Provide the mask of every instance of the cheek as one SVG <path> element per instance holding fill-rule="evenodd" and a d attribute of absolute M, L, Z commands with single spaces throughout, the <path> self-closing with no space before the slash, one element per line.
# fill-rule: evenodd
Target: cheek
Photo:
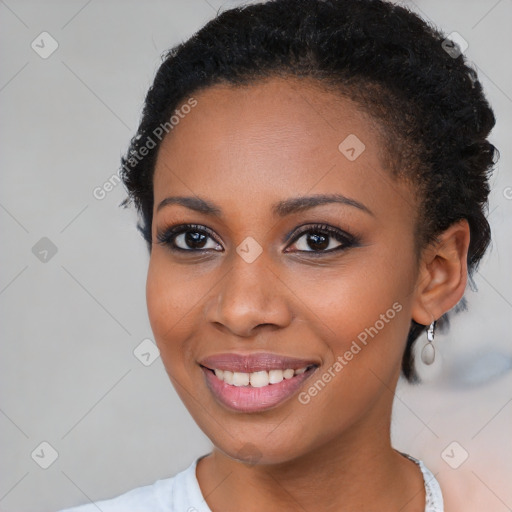
<path fill-rule="evenodd" d="M 381 277 L 374 282 L 368 279 L 361 281 L 353 277 L 338 281 L 331 282 L 330 286 L 324 289 L 323 300 L 321 296 L 317 297 L 316 306 L 320 315 L 328 326 L 332 326 L 332 330 L 339 334 L 341 340 L 355 339 L 367 329 L 376 324 L 379 331 L 391 324 L 387 320 L 393 320 L 396 316 L 396 309 L 403 309 L 403 295 L 398 288 L 395 283 L 387 283 Z M 328 295 L 336 299 L 332 301 L 325 300 Z M 392 307 L 399 302 L 399 306 Z"/>
<path fill-rule="evenodd" d="M 308 297 L 308 305 L 313 312 L 319 327 L 316 332 L 323 341 L 329 357 L 324 359 L 324 365 L 299 397 L 300 403 L 304 405 L 304 414 L 316 418 L 325 430 L 325 435 L 335 435 L 339 429 L 347 427 L 382 398 L 387 405 L 390 399 L 389 392 L 398 376 L 401 366 L 401 360 L 410 323 L 411 277 L 414 273 L 413 260 L 408 260 L 408 256 L 403 258 L 399 265 L 393 265 L 389 260 L 376 258 L 368 266 L 368 259 L 361 258 L 361 266 L 354 262 L 343 269 L 339 269 L 322 279 L 323 285 L 314 284 L 313 280 L 304 280 L 301 297 Z M 306 435 L 315 436 L 316 423 Z"/>
<path fill-rule="evenodd" d="M 381 252 L 376 256 L 356 258 L 345 267 L 333 270 L 332 274 L 322 276 L 322 285 L 315 284 L 314 279 L 302 280 L 303 291 L 299 292 L 301 296 L 308 297 L 308 302 L 317 319 L 326 329 L 329 351 L 333 360 L 347 353 L 347 358 L 357 360 L 366 367 L 371 366 L 383 371 L 386 367 L 393 371 L 400 362 L 410 322 L 410 313 L 414 281 L 415 261 L 408 253 L 401 256 L 398 261 L 396 254 L 385 255 Z M 358 354 L 352 356 L 347 350 Z"/>
<path fill-rule="evenodd" d="M 198 303 L 195 297 L 200 291 L 193 281 L 185 278 L 185 272 L 180 272 L 178 268 L 165 263 L 165 257 L 158 253 L 158 249 L 153 249 L 149 265 L 146 284 L 146 299 L 149 319 L 156 343 L 160 351 L 163 362 L 168 372 L 181 368 L 183 359 L 187 356 L 188 347 L 186 341 L 188 334 L 192 329 L 194 304 Z"/>

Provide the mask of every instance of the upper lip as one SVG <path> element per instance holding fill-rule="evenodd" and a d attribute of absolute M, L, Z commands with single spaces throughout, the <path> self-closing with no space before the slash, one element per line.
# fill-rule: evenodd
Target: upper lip
<path fill-rule="evenodd" d="M 318 366 L 318 362 L 310 359 L 303 359 L 285 356 L 273 353 L 256 353 L 250 354 L 222 353 L 209 356 L 199 361 L 200 365 L 212 370 L 216 369 L 237 372 L 249 373 L 258 371 L 278 369 L 284 370 L 287 369 L 299 369 L 311 366 Z"/>

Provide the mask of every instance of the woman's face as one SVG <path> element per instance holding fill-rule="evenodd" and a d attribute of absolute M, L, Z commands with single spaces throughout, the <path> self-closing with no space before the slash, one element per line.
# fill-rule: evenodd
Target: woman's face
<path fill-rule="evenodd" d="M 198 102 L 165 137 L 159 152 L 154 175 L 153 243 L 147 281 L 147 302 L 151 325 L 167 371 L 177 391 L 198 425 L 221 451 L 236 459 L 264 463 L 286 462 L 344 438 L 353 442 L 388 427 L 392 400 L 411 317 L 418 266 L 414 248 L 415 204 L 410 188 L 392 178 L 381 162 L 383 148 L 373 123 L 349 101 L 297 80 L 275 78 L 243 88 L 213 86 L 193 96 Z M 183 227 L 172 234 L 170 228 Z"/>

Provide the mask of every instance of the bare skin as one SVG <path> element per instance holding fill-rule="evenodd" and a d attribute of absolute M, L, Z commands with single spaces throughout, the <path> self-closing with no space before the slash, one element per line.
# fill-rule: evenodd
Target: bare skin
<path fill-rule="evenodd" d="M 194 95 L 198 105 L 166 136 L 159 151 L 154 178 L 153 242 L 147 281 L 147 299 L 150 321 L 167 373 L 191 415 L 214 444 L 213 453 L 199 461 L 196 474 L 205 500 L 213 512 L 277 510 L 335 511 L 424 512 L 425 498 L 423 479 L 418 466 L 395 451 L 390 444 L 391 407 L 411 318 L 426 325 L 454 306 L 462 297 L 466 283 L 469 228 L 465 220 L 453 225 L 416 258 L 414 234 L 418 206 L 409 186 L 392 178 L 381 162 L 384 149 L 375 124 L 350 101 L 294 79 L 275 78 L 243 88 L 216 85 Z M 227 352 L 242 354 L 265 352 L 314 360 L 319 365 L 297 393 L 276 407 L 253 413 L 234 411 L 219 402 L 209 389 L 199 363 L 204 357 Z M 306 405 L 297 399 L 345 353 L 362 332 L 373 325 L 378 331 Z M 282 216 L 275 215 L 271 205 L 291 197 L 340 194 L 360 204 L 327 203 Z M 201 249 L 188 245 L 183 234 L 173 240 L 184 251 L 171 251 L 171 242 L 159 243 L 158 238 L 170 225 L 193 224 L 210 230 Z M 169 196 L 198 196 L 216 205 L 223 213 L 218 217 L 173 203 L 158 207 Z M 320 233 L 316 228 L 299 234 L 299 228 L 316 224 L 329 225 L 356 239 L 340 241 L 327 233 L 325 248 L 308 242 L 308 233 Z M 351 133 L 365 144 L 365 150 L 352 162 L 337 147 Z M 264 251 L 250 264 L 235 249 L 248 237 L 252 237 Z"/>

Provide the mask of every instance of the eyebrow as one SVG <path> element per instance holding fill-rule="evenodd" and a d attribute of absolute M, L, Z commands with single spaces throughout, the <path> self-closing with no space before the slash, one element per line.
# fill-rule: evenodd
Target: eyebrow
<path fill-rule="evenodd" d="M 283 217 L 324 204 L 337 203 L 354 207 L 370 215 L 375 216 L 373 212 L 363 204 L 353 199 L 340 194 L 320 194 L 309 196 L 301 196 L 276 202 L 272 206 L 272 211 L 275 216 Z M 177 204 L 206 215 L 222 217 L 222 209 L 210 201 L 198 197 L 190 196 L 172 196 L 164 199 L 158 204 L 157 211 L 171 204 Z"/>

